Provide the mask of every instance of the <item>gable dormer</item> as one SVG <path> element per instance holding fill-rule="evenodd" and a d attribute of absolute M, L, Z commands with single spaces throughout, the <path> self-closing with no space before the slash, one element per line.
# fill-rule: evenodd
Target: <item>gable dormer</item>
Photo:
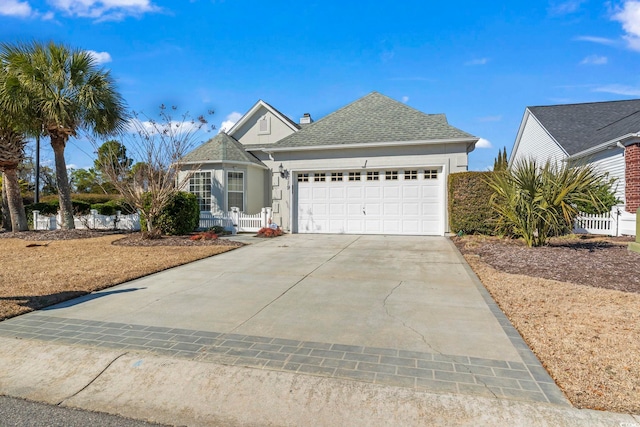
<path fill-rule="evenodd" d="M 298 131 L 300 127 L 280 112 L 262 100 L 260 100 L 229 130 L 228 134 L 244 145 L 267 145 L 275 143 L 284 138 Z"/>

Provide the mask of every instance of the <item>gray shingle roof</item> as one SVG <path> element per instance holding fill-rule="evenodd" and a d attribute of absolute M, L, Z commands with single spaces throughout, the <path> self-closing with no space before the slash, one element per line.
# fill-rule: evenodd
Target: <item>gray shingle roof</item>
<path fill-rule="evenodd" d="M 273 147 L 297 147 L 367 143 L 411 141 L 466 138 L 470 139 L 475 137 L 448 124 L 444 114 L 426 114 L 376 92 L 371 93 L 311 124 L 305 126 L 299 131 L 270 146 Z"/>
<path fill-rule="evenodd" d="M 564 149 L 570 156 L 603 143 L 610 141 L 627 134 L 640 131 L 640 99 L 632 100 L 601 102 L 547 106 L 528 107 L 529 110 Z"/>
<path fill-rule="evenodd" d="M 243 146 L 236 140 L 225 133 L 221 132 L 216 136 L 187 154 L 182 160 L 185 162 L 200 162 L 204 163 L 211 162 L 222 162 L 229 161 L 251 163 L 265 166 L 262 162 L 250 153 L 246 152 Z"/>

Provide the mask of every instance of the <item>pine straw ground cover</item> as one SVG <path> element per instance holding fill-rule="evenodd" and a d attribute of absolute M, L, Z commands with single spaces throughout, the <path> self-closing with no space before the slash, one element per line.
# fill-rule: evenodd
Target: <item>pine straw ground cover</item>
<path fill-rule="evenodd" d="M 528 249 L 520 242 L 477 236 L 452 238 L 485 286 L 563 391 L 576 407 L 640 414 L 640 254 L 628 251 L 626 242 L 613 239 L 557 239 L 546 247 Z"/>
<path fill-rule="evenodd" d="M 156 272 L 238 248 L 239 243 L 222 240 L 190 241 L 187 235 L 153 240 L 142 240 L 139 233 L 125 235 L 83 230 L 49 232 L 0 233 L 0 320 L 38 309 Z"/>

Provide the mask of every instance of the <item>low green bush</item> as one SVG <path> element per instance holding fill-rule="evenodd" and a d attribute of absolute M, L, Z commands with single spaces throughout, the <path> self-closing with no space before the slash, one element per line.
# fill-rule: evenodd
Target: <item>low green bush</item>
<path fill-rule="evenodd" d="M 196 196 L 187 192 L 175 192 L 170 198 L 155 222 L 155 226 L 162 234 L 169 235 L 182 235 L 190 233 L 196 229 L 199 223 L 200 214 L 198 201 Z M 145 218 L 141 216 L 141 229 L 145 231 L 147 227 Z"/>
<path fill-rule="evenodd" d="M 163 234 L 172 235 L 182 235 L 187 234 L 195 230 L 199 223 L 200 212 L 197 197 L 193 194 L 185 192 L 177 192 L 172 195 L 169 201 L 165 206 L 161 214 L 157 220 L 157 225 Z"/>
<path fill-rule="evenodd" d="M 230 234 L 230 232 L 226 231 L 224 227 L 219 225 L 215 225 L 207 229 L 207 231 L 220 235 Z"/>
<path fill-rule="evenodd" d="M 116 211 L 116 208 L 112 205 L 105 203 L 99 203 L 95 204 L 92 204 L 91 207 L 92 210 L 96 210 L 98 214 L 103 215 L 115 215 Z"/>
<path fill-rule="evenodd" d="M 448 200 L 450 231 L 454 233 L 475 234 L 483 234 L 490 235 L 494 234 L 493 212 L 490 206 L 489 201 L 493 191 L 487 183 L 487 178 L 495 172 L 463 172 L 450 174 L 448 180 Z"/>

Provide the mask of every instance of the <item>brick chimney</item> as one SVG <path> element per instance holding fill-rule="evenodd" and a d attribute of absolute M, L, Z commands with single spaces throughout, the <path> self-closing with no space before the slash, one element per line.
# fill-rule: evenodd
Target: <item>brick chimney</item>
<path fill-rule="evenodd" d="M 640 206 L 640 143 L 634 143 L 634 144 L 626 146 L 625 151 L 625 210 L 631 213 L 635 213 Z"/>

